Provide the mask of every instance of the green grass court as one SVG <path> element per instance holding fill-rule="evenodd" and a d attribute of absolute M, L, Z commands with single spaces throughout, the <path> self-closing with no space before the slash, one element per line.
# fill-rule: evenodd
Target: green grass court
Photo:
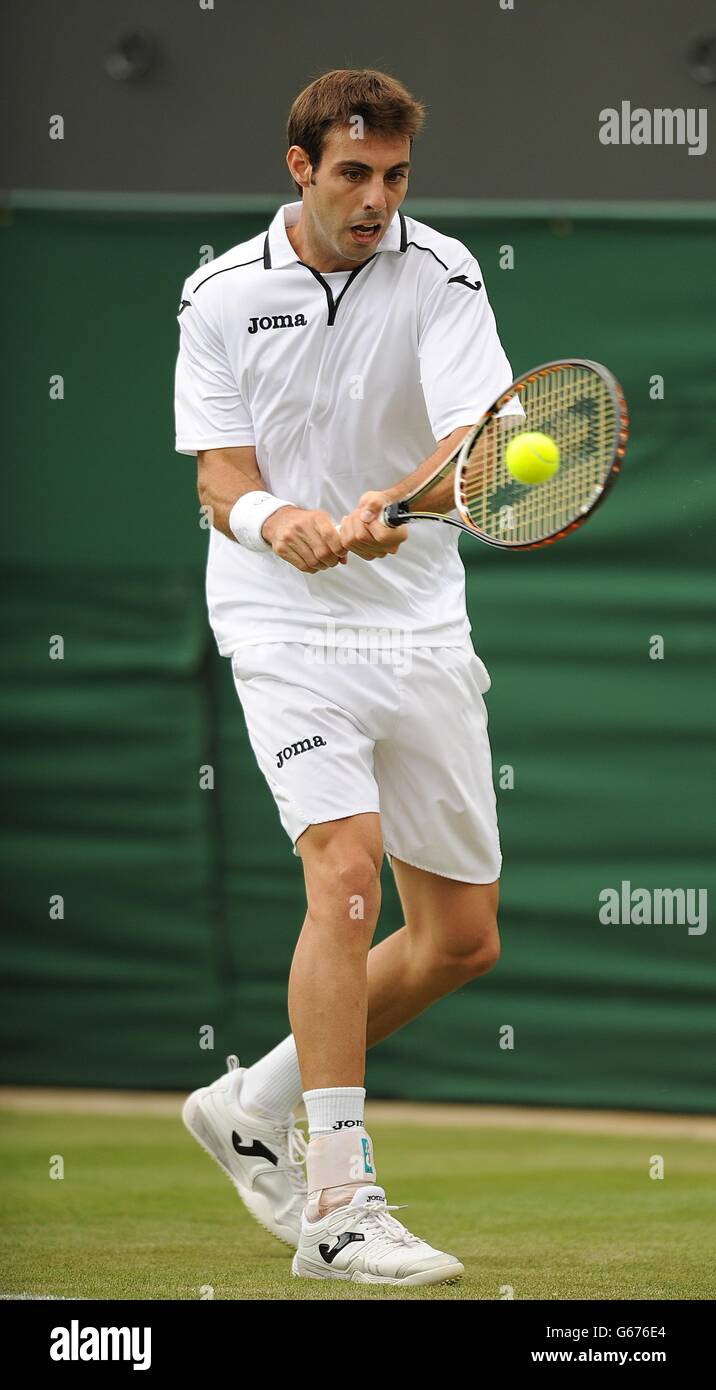
<path fill-rule="evenodd" d="M 381 1181 L 390 1201 L 409 1204 L 396 1215 L 408 1228 L 461 1258 L 467 1272 L 460 1284 L 404 1290 L 291 1279 L 291 1251 L 265 1233 L 247 1214 L 230 1181 L 187 1135 L 177 1115 L 33 1113 L 4 1110 L 1 1117 L 4 1182 L 2 1295 L 32 1294 L 101 1299 L 199 1299 L 210 1285 L 215 1299 L 500 1299 L 511 1284 L 516 1299 L 710 1299 L 716 1292 L 713 1256 L 716 1203 L 714 1177 L 716 1149 L 713 1140 L 659 1135 L 657 1117 L 653 1133 L 571 1133 L 542 1128 L 423 1127 L 370 1122 Z M 65 1179 L 49 1179 L 50 1157 L 63 1155 Z M 648 1177 L 653 1154 L 664 1156 L 664 1180 Z"/>

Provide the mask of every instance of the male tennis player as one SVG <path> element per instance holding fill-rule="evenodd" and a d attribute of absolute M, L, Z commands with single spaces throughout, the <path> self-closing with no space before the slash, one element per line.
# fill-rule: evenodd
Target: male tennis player
<path fill-rule="evenodd" d="M 289 114 L 287 165 L 301 200 L 279 207 L 268 229 L 190 274 L 181 293 L 176 391 L 176 451 L 197 456 L 199 497 L 212 519 L 207 578 L 208 615 L 221 653 L 230 658 L 250 740 L 304 872 L 308 907 L 289 973 L 288 1008 L 293 1033 L 248 1069 L 231 1055 L 225 1075 L 189 1096 L 184 1123 L 231 1176 L 249 1210 L 270 1231 L 296 1248 L 293 1275 L 413 1286 L 454 1279 L 464 1273 L 460 1260 L 425 1243 L 390 1214 L 364 1118 L 365 1052 L 448 993 L 487 971 L 498 959 L 497 903 L 500 855 L 484 695 L 491 682 L 471 643 L 457 530 L 438 524 L 390 529 L 379 520 L 384 503 L 401 498 L 434 469 L 512 379 L 477 261 L 461 242 L 401 214 L 414 140 L 425 110 L 396 80 L 375 70 L 337 70 L 325 74 L 300 93 Z M 389 854 L 406 925 L 371 949 L 380 903 L 380 868 Z M 309 1121 L 308 1147 L 292 1113 L 303 1097 Z M 450 489 L 442 486 L 439 511 L 452 511 Z"/>

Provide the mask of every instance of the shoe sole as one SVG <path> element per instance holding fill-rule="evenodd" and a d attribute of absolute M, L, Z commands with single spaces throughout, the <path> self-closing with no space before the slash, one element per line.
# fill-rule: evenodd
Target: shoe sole
<path fill-rule="evenodd" d="M 375 1275 L 360 1271 L 337 1271 L 319 1268 L 314 1266 L 307 1269 L 297 1267 L 300 1263 L 297 1254 L 292 1261 L 291 1269 L 292 1277 L 304 1278 L 317 1280 L 330 1279 L 367 1284 L 381 1284 L 397 1286 L 419 1286 L 433 1284 L 444 1284 L 453 1285 L 459 1283 L 465 1268 L 459 1262 L 451 1261 L 446 1263 L 444 1270 L 421 1271 L 403 1278 L 397 1278 Z"/>
<path fill-rule="evenodd" d="M 239 1195 L 247 1211 L 263 1229 L 280 1241 L 296 1251 L 298 1238 L 281 1233 L 262 1212 L 270 1211 L 268 1200 L 244 1186 L 211 1145 L 213 1138 L 211 1130 L 206 1124 L 201 1109 L 201 1102 L 207 1088 L 199 1088 L 188 1096 L 182 1108 L 182 1121 L 189 1132 L 231 1181 Z M 290 1228 L 282 1227 L 284 1231 Z"/>

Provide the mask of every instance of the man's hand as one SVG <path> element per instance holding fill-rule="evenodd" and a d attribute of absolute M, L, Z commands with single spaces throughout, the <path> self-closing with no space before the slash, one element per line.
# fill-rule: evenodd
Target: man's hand
<path fill-rule="evenodd" d="M 268 517 L 261 528 L 261 535 L 271 546 L 275 554 L 301 571 L 311 573 L 331 568 L 340 563 L 345 564 L 348 549 L 330 516 L 322 510 L 308 510 L 291 506 L 284 506 L 279 508 Z"/>
<path fill-rule="evenodd" d="M 341 536 L 348 550 L 366 560 L 372 560 L 396 553 L 400 545 L 408 536 L 408 528 L 405 524 L 395 528 L 384 525 L 380 519 L 383 507 L 394 499 L 387 493 L 372 491 L 362 495 L 356 508 L 347 516 L 342 519 L 340 525 Z"/>

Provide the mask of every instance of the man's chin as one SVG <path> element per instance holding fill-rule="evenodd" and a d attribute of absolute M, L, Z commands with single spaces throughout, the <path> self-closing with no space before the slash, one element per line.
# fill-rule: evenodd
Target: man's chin
<path fill-rule="evenodd" d="M 341 243 L 337 243 L 335 247 L 336 258 L 346 263 L 344 268 L 348 270 L 350 262 L 350 267 L 354 268 L 362 264 L 371 257 L 372 253 L 361 248 L 357 248 L 353 245 L 346 246 Z"/>

